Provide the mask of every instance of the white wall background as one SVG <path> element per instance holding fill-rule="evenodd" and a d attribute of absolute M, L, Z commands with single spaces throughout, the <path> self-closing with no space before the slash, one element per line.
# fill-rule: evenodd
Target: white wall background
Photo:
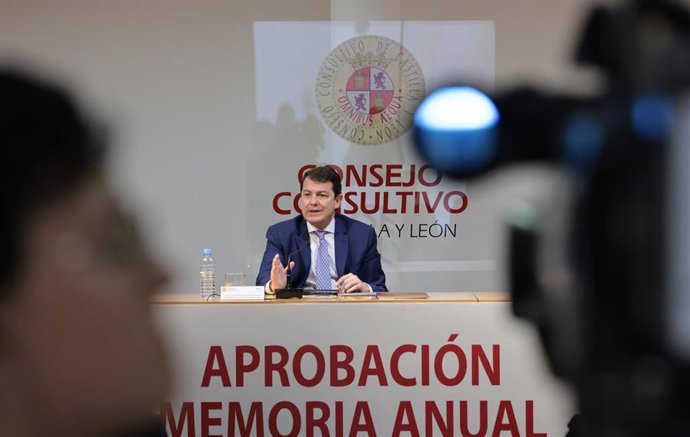
<path fill-rule="evenodd" d="M 198 264 L 202 247 L 215 248 L 219 277 L 226 271 L 257 271 L 256 258 L 263 250 L 264 239 L 247 230 L 248 221 L 271 222 L 284 217 L 262 215 L 248 205 L 270 205 L 271 198 L 257 198 L 257 187 L 267 186 L 262 168 L 246 164 L 262 133 L 256 103 L 255 23 L 261 22 L 351 22 L 356 32 L 364 33 L 376 21 L 481 21 L 494 23 L 495 78 L 498 86 L 527 78 L 545 87 L 586 89 L 593 83 L 591 75 L 571 69 L 569 57 L 579 22 L 590 0 L 468 1 L 334 1 L 310 0 L 270 1 L 240 0 L 231 1 L 143 0 L 61 1 L 0 0 L 0 60 L 16 60 L 70 83 L 114 130 L 114 145 L 110 162 L 112 177 L 127 206 L 137 211 L 154 251 L 173 274 L 170 292 L 188 292 L 198 289 Z M 504 290 L 502 214 L 512 200 L 545 185 L 537 170 L 529 170 L 505 185 L 500 178 L 466 187 L 475 219 L 466 224 L 460 245 L 463 255 L 459 261 L 488 260 L 492 263 L 433 273 L 420 267 L 421 275 L 407 264 L 407 274 L 400 273 L 394 261 L 387 261 L 390 287 L 397 290 Z M 297 190 L 294 177 L 284 181 L 286 190 Z M 304 121 L 296 116 L 293 127 Z"/>

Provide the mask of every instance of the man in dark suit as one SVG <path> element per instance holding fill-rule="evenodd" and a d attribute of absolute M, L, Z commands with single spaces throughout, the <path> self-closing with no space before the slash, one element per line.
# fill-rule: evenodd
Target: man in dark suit
<path fill-rule="evenodd" d="M 380 254 L 377 249 L 377 238 L 373 227 L 336 213 L 342 201 L 340 176 L 331 168 L 324 166 L 315 168 L 305 173 L 300 187 L 302 215 L 273 225 L 266 231 L 267 243 L 256 283 L 264 286 L 268 295 L 287 286 L 287 262 L 290 257 L 291 286 L 297 288 L 336 289 L 341 292 L 387 292 Z"/>

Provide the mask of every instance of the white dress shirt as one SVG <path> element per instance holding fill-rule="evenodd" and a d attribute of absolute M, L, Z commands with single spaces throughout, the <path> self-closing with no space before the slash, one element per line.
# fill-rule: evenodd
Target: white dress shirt
<path fill-rule="evenodd" d="M 307 228 L 309 233 L 310 239 L 311 265 L 308 277 L 307 277 L 304 288 L 309 289 L 316 289 L 316 273 L 315 271 L 316 259 L 320 243 L 320 240 L 316 231 L 320 230 L 307 221 Z M 327 232 L 326 233 L 324 238 L 328 248 L 331 284 L 330 288 L 335 290 L 336 286 L 337 274 L 335 262 L 335 218 L 334 217 L 323 230 Z"/>
<path fill-rule="evenodd" d="M 320 240 L 316 232 L 318 229 L 307 221 L 307 226 L 310 237 L 311 265 L 309 274 L 305 283 L 305 289 L 316 289 L 316 276 L 315 269 L 317 252 L 320 244 Z M 323 229 L 327 232 L 324 238 L 325 242 L 328 246 L 328 251 L 330 259 L 330 266 L 331 288 L 336 290 L 336 282 L 338 278 L 336 269 L 335 258 L 335 216 L 328 225 Z M 373 292 L 372 287 L 368 284 L 366 284 L 369 292 Z"/>

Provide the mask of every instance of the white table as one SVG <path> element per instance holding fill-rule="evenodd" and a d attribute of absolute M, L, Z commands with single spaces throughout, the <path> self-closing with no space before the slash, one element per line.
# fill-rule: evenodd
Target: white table
<path fill-rule="evenodd" d="M 302 299 L 254 301 L 203 301 L 195 294 L 174 294 L 155 297 L 153 309 L 165 332 L 175 370 L 176 392 L 163 408 L 170 436 L 416 436 L 461 436 L 463 432 L 491 436 L 495 429 L 504 430 L 499 436 L 519 435 L 523 436 L 563 436 L 573 409 L 569 392 L 549 375 L 540 346 L 531 325 L 512 318 L 508 296 L 500 293 L 430 293 L 427 300 L 385 300 Z"/>

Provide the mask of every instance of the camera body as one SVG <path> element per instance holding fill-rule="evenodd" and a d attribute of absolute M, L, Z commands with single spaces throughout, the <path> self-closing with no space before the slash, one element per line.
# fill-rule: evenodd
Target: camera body
<path fill-rule="evenodd" d="M 607 80 L 606 92 L 591 98 L 552 94 L 533 88 L 518 88 L 490 97 L 497 116 L 472 125 L 438 128 L 415 115 L 415 141 L 422 157 L 441 172 L 457 178 L 476 177 L 506 164 L 525 162 L 548 162 L 563 170 L 562 186 L 557 195 L 539 207 L 525 205 L 509 217 L 510 234 L 509 273 L 514 313 L 533 322 L 537 327 L 554 373 L 570 382 L 578 393 L 584 435 L 690 435 L 690 276 L 690 189 L 690 150 L 690 47 L 690 14 L 677 1 L 662 0 L 628 2 L 614 8 L 596 7 L 587 17 L 575 57 L 578 63 L 597 67 Z M 479 112 L 474 104 L 445 109 L 458 114 Z M 419 115 L 435 100 L 433 92 L 418 108 Z"/>

